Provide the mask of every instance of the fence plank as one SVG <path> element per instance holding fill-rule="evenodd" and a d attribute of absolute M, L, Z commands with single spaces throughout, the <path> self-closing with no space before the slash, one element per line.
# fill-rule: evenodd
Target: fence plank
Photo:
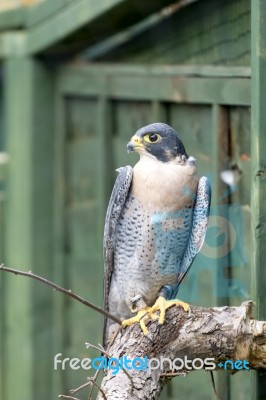
<path fill-rule="evenodd" d="M 0 152 L 0 263 L 5 261 L 5 256 L 4 252 L 5 240 L 5 217 L 6 195 L 6 187 L 5 187 L 7 171 L 5 160 L 6 153 Z M 4 301 L 5 289 L 5 279 L 4 274 L 0 278 L 0 356 L 0 397 L 5 398 L 5 386 L 4 378 L 5 364 L 4 359 L 5 349 L 4 342 L 5 328 L 4 309 L 5 305 Z M 0 136 L 3 136 L 3 131 L 0 131 Z M 0 112 L 2 111 L 0 108 Z M 1 151 L 1 144 L 0 149 Z"/>
<path fill-rule="evenodd" d="M 266 4 L 264 0 L 255 0 L 251 2 L 252 18 L 251 17 L 252 30 L 252 58 L 251 62 L 252 72 L 252 101 L 251 124 L 251 158 L 252 162 L 251 191 L 251 203 L 252 217 L 251 221 L 252 243 L 252 265 L 254 294 L 252 298 L 256 299 L 257 309 L 257 315 L 260 320 L 266 319 L 266 299 L 265 295 L 266 273 L 265 265 L 266 249 L 265 245 L 266 241 L 266 231 L 265 227 L 266 219 L 266 184 L 265 175 L 266 155 L 265 151 L 266 145 L 266 116 L 265 109 L 266 93 L 265 89 L 266 85 Z M 258 375 L 257 385 L 257 398 L 262 399 L 266 397 L 266 392 L 265 377 Z"/>
<path fill-rule="evenodd" d="M 32 84 L 33 62 L 27 58 L 18 58 L 5 61 L 5 76 L 6 94 L 5 98 L 7 141 L 7 149 L 12 158 L 9 168 L 8 197 L 8 204 L 6 216 L 6 261 L 8 265 L 27 270 L 33 265 L 33 261 L 31 249 L 32 245 L 32 164 L 32 128 L 31 124 L 32 110 Z M 30 317 L 31 313 L 31 282 L 27 279 L 18 279 L 11 276 L 5 276 L 5 326 L 8 333 L 5 338 L 5 367 L 6 399 L 10 400 L 19 397 L 30 399 L 34 397 L 32 391 L 33 384 L 32 357 L 32 321 Z M 16 383 L 14 386 L 14 377 L 16 377 Z"/>
<path fill-rule="evenodd" d="M 8 183 L 8 200 L 6 214 L 6 239 L 5 252 L 7 265 L 21 269 L 34 271 L 49 278 L 53 270 L 52 258 L 53 240 L 52 229 L 53 215 L 52 211 L 53 201 L 52 191 L 53 185 L 51 169 L 53 153 L 51 146 L 52 140 L 52 85 L 53 81 L 42 64 L 26 57 L 9 58 L 5 63 L 6 91 L 5 100 L 7 143 L 7 149 L 10 156 Z M 5 375 L 6 389 L 5 398 L 9 400 L 18 397 L 30 399 L 37 397 L 43 399 L 51 397 L 51 384 L 53 373 L 51 361 L 47 356 L 47 348 L 53 344 L 52 309 L 52 293 L 46 288 L 42 287 L 28 279 L 18 278 L 11 276 L 5 276 L 5 329 L 8 333 L 5 338 Z M 17 379 L 14 386 L 14 375 Z"/>
<path fill-rule="evenodd" d="M 244 78 L 235 77 L 229 78 L 214 76 L 208 78 L 203 76 L 198 77 L 193 74 L 181 75 L 185 72 L 176 70 L 176 75 L 164 75 L 164 68 L 159 74 L 159 68 L 155 69 L 136 69 L 135 73 L 128 71 L 126 65 L 124 71 L 121 66 L 116 70 L 115 68 L 107 70 L 87 67 L 86 69 L 68 69 L 59 76 L 60 82 L 60 88 L 63 94 L 74 94 L 88 96 L 97 96 L 105 90 L 102 85 L 102 81 L 108 77 L 108 91 L 107 96 L 114 99 L 141 100 L 153 100 L 170 101 L 175 103 L 214 104 L 223 104 L 250 105 L 250 79 L 246 77 Z"/>

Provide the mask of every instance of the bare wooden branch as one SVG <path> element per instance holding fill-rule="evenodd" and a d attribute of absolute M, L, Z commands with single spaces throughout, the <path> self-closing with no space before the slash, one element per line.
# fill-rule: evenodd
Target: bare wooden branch
<path fill-rule="evenodd" d="M 117 323 L 121 324 L 121 321 L 116 317 L 111 314 L 100 307 L 95 305 L 76 294 L 70 289 L 66 289 L 52 282 L 47 279 L 35 274 L 30 271 L 23 271 L 11 268 L 6 267 L 4 264 L 0 264 L 0 271 L 3 270 L 1 271 L 12 273 L 16 275 L 19 275 L 35 279 L 51 287 L 57 291 L 61 292 L 86 306 L 111 319 Z"/>
<path fill-rule="evenodd" d="M 139 371 L 133 369 L 128 371 L 133 381 L 131 383 L 121 369 L 116 375 L 109 369 L 102 382 L 101 388 L 104 392 L 107 400 L 112 399 L 135 400 L 158 399 L 164 384 L 176 374 L 188 374 L 199 367 L 200 361 L 194 364 L 195 368 L 189 362 L 181 368 L 183 360 L 189 360 L 212 358 L 217 370 L 222 368 L 226 360 L 229 371 L 233 363 L 227 360 L 246 360 L 246 369 L 266 369 L 266 322 L 253 320 L 251 313 L 252 301 L 244 302 L 240 307 L 226 307 L 204 308 L 192 306 L 189 314 L 179 307 L 173 307 L 168 310 L 166 323 L 160 326 L 157 321 L 150 321 L 148 325 L 150 336 L 144 336 L 137 324 L 120 332 L 113 345 L 107 352 L 115 359 L 122 359 L 125 354 L 130 361 L 137 357 L 141 358 L 146 356 L 150 359 L 155 358 L 159 360 L 167 358 L 171 360 L 178 359 L 176 365 L 178 370 L 170 368 L 169 362 L 165 361 L 162 369 L 150 369 Z M 98 398 L 102 399 L 100 392 Z M 233 372 L 238 372 L 235 368 Z"/>

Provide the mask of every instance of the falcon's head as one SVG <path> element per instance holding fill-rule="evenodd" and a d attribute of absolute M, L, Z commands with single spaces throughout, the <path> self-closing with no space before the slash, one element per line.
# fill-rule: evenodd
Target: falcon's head
<path fill-rule="evenodd" d="M 177 157 L 182 157 L 182 159 L 187 159 L 188 156 L 184 147 L 182 143 L 174 129 L 168 125 L 163 123 L 153 123 L 142 128 L 138 130 L 135 134 L 131 139 L 127 146 L 128 152 L 134 151 L 138 152 L 140 155 L 144 154 L 155 157 L 158 160 L 164 162 L 168 162 L 173 160 Z"/>

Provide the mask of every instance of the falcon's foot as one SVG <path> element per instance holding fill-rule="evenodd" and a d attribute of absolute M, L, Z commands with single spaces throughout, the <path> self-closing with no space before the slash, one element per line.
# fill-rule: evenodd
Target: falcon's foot
<path fill-rule="evenodd" d="M 129 319 L 122 321 L 123 328 L 133 325 L 135 323 L 139 323 L 142 330 L 146 336 L 149 332 L 145 323 L 148 319 L 159 320 L 159 324 L 163 324 L 165 321 L 165 313 L 166 309 L 175 306 L 180 306 L 186 311 L 190 310 L 189 304 L 179 300 L 166 300 L 163 296 L 159 296 L 155 303 L 152 307 L 146 307 L 138 312 L 137 315 Z M 160 311 L 160 315 L 154 313 L 159 310 Z"/>
<path fill-rule="evenodd" d="M 171 307 L 175 305 L 176 306 L 181 306 L 184 310 L 185 311 L 189 311 L 190 307 L 189 308 L 189 304 L 179 300 L 166 300 L 163 296 L 159 296 L 154 305 L 149 309 L 148 313 L 148 317 L 155 319 L 155 318 L 159 319 L 159 324 L 163 324 L 165 321 L 165 313 L 166 309 Z M 160 311 L 160 315 L 158 318 L 158 315 L 154 314 L 154 313 L 159 310 Z"/>
<path fill-rule="evenodd" d="M 130 326 L 137 322 L 139 323 L 142 330 L 145 335 L 148 334 L 148 330 L 145 324 L 145 322 L 149 317 L 148 318 L 148 313 L 150 309 L 150 307 L 147 307 L 142 310 L 138 311 L 137 315 L 129 319 L 122 321 L 122 325 L 124 329 L 126 326 Z"/>

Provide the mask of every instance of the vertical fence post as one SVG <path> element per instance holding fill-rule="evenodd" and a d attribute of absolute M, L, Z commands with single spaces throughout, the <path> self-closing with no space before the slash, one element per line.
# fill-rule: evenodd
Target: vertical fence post
<path fill-rule="evenodd" d="M 266 320 L 266 298 L 265 294 L 266 280 L 266 270 L 265 265 L 266 249 L 265 245 L 266 241 L 266 153 L 266 115 L 265 111 L 266 97 L 266 4 L 265 0 L 251 0 L 251 6 L 252 16 L 251 21 L 252 43 L 251 63 L 252 89 L 251 100 L 252 98 L 251 123 L 251 156 L 252 164 L 251 201 L 252 219 L 251 223 L 252 231 L 252 263 L 253 285 L 253 297 L 257 305 L 256 310 L 258 319 Z M 258 374 L 256 384 L 257 399 L 264 399 L 266 395 L 265 375 L 264 378 Z"/>
<path fill-rule="evenodd" d="M 5 243 L 5 210 L 6 196 L 5 187 L 7 174 L 8 154 L 0 151 L 0 263 L 5 261 L 4 247 Z M 0 398 L 5 398 L 4 385 L 4 379 L 3 379 L 5 367 L 4 358 L 5 347 L 4 344 L 4 305 L 4 291 L 5 287 L 4 282 L 4 276 L 1 276 L 0 283 L 0 356 Z"/>
<path fill-rule="evenodd" d="M 36 273 L 50 278 L 53 270 L 52 257 L 53 244 L 52 240 L 53 172 L 53 129 L 52 119 L 53 97 L 52 77 L 43 64 L 33 58 L 21 55 L 14 55 L 4 61 L 4 102 L 5 112 L 6 146 L 10 158 L 8 169 L 7 201 L 5 211 L 5 263 L 11 267 L 26 270 L 32 270 Z M 53 373 L 52 364 L 47 354 L 47 348 L 52 346 L 54 329 L 52 323 L 52 292 L 29 279 L 5 274 L 4 310 L 5 342 L 4 365 L 5 399 L 9 400 L 20 397 L 30 399 L 37 398 L 41 400 L 51 396 L 51 384 Z"/>
<path fill-rule="evenodd" d="M 14 57 L 5 61 L 4 66 L 5 113 L 7 140 L 7 150 L 10 155 L 8 189 L 7 187 L 8 205 L 6 212 L 6 228 L 5 251 L 6 263 L 12 267 L 28 270 L 32 264 L 32 254 L 31 250 L 32 236 L 32 156 L 32 131 L 31 127 L 32 93 L 32 61 L 25 57 Z M 34 398 L 32 391 L 32 346 L 31 295 L 31 283 L 29 279 L 20 279 L 5 275 L 5 326 L 6 330 L 5 341 L 5 369 L 6 399 L 10 400 L 19 397 L 30 399 Z"/>

